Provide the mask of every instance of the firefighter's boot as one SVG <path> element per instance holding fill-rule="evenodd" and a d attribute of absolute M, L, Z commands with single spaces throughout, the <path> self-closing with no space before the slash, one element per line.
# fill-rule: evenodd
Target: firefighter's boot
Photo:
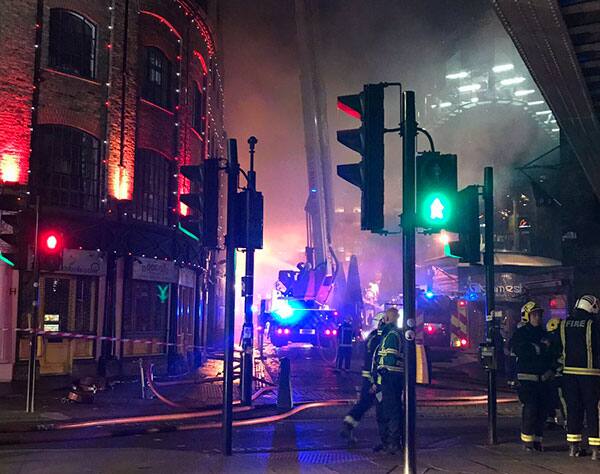
<path fill-rule="evenodd" d="M 581 447 L 580 443 L 570 443 L 569 446 L 569 456 L 572 457 L 581 457 L 585 455 L 585 452 Z"/>
<path fill-rule="evenodd" d="M 343 427 L 340 434 L 343 438 L 347 439 L 349 443 L 353 444 L 357 442 L 357 440 L 353 433 L 354 428 L 358 424 L 351 416 L 346 416 L 343 422 Z"/>

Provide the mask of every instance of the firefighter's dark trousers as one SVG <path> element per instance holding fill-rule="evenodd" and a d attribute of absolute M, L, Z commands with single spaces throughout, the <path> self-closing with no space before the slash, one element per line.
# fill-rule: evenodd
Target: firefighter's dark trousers
<path fill-rule="evenodd" d="M 350 364 L 352 356 L 352 346 L 339 346 L 338 348 L 336 360 L 336 367 L 339 369 L 345 368 L 343 369 L 350 370 Z"/>
<path fill-rule="evenodd" d="M 360 394 L 359 399 L 347 414 L 358 424 L 367 411 L 372 407 L 375 402 L 376 398 L 374 393 L 371 393 L 372 382 L 368 379 L 366 377 L 362 377 L 363 380 Z"/>
<path fill-rule="evenodd" d="M 401 445 L 402 433 L 403 408 L 402 397 L 404 384 L 402 373 L 387 373 L 382 376 L 382 383 L 381 388 L 382 394 L 381 411 L 378 417 L 378 423 L 380 436 L 383 444 L 390 446 L 398 447 Z"/>
<path fill-rule="evenodd" d="M 578 442 L 582 441 L 582 436 L 584 415 L 587 422 L 588 443 L 593 447 L 600 447 L 599 426 L 599 412 L 598 405 L 600 398 L 600 377 L 596 376 L 586 376 L 565 374 L 563 377 L 563 390 L 566 398 L 567 406 L 567 441 L 572 442 Z"/>
<path fill-rule="evenodd" d="M 521 435 L 521 440 L 525 443 L 532 443 L 535 441 L 540 441 L 543 435 L 543 431 L 549 404 L 550 385 L 546 382 L 521 381 L 518 391 L 519 399 L 523 405 L 522 412 Z"/>

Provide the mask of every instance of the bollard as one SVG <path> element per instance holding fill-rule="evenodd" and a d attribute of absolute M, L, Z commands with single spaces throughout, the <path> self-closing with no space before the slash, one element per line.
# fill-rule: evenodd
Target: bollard
<path fill-rule="evenodd" d="M 293 402 L 291 380 L 290 358 L 284 357 L 280 359 L 280 366 L 279 383 L 277 401 L 277 408 L 281 410 L 289 410 L 293 408 Z"/>

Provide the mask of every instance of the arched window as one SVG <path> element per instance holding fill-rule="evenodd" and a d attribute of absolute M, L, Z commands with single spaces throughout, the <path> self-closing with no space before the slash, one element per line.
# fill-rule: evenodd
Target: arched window
<path fill-rule="evenodd" d="M 49 58 L 48 60 L 49 66 L 58 70 L 88 78 L 95 78 L 96 27 L 82 16 L 72 11 L 55 8 L 50 10 Z"/>
<path fill-rule="evenodd" d="M 99 211 L 103 184 L 100 171 L 100 150 L 99 141 L 94 137 L 78 129 L 60 125 L 41 125 L 36 128 L 32 150 L 32 169 L 34 185 L 40 194 L 41 202 L 48 205 L 62 207 L 82 209 L 90 211 Z"/>
<path fill-rule="evenodd" d="M 145 72 L 143 80 L 142 93 L 142 97 L 147 100 L 171 111 L 173 98 L 172 83 L 172 69 L 171 64 L 162 51 L 154 47 L 145 47 Z"/>
<path fill-rule="evenodd" d="M 192 126 L 198 134 L 203 135 L 205 130 L 206 116 L 205 118 L 206 110 L 206 92 L 204 86 L 200 86 L 199 84 L 194 82 L 193 92 L 192 115 Z M 204 79 L 202 84 L 206 84 L 206 79 Z"/>
<path fill-rule="evenodd" d="M 151 150 L 139 149 L 136 154 L 135 165 L 133 208 L 132 216 L 136 219 L 155 224 L 168 225 L 168 220 L 170 208 L 171 185 L 174 171 L 172 163 L 166 158 L 160 154 Z"/>

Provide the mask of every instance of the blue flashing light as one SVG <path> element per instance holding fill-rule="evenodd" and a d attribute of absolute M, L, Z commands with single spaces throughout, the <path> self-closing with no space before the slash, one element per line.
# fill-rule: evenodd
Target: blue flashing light
<path fill-rule="evenodd" d="M 468 294 L 467 292 L 466 299 L 469 301 L 477 301 L 479 298 L 479 294 L 476 292 L 469 292 Z"/>
<path fill-rule="evenodd" d="M 283 299 L 275 301 L 271 313 L 275 318 L 278 322 L 286 324 L 296 324 L 302 317 L 305 311 L 301 311 L 305 308 L 299 306 L 298 302 Z"/>
<path fill-rule="evenodd" d="M 312 188 L 311 191 L 312 193 L 316 193 L 317 191 L 317 189 L 316 188 Z"/>
<path fill-rule="evenodd" d="M 429 290 L 425 292 L 424 295 L 427 299 L 431 299 L 436 295 L 431 291 Z"/>

